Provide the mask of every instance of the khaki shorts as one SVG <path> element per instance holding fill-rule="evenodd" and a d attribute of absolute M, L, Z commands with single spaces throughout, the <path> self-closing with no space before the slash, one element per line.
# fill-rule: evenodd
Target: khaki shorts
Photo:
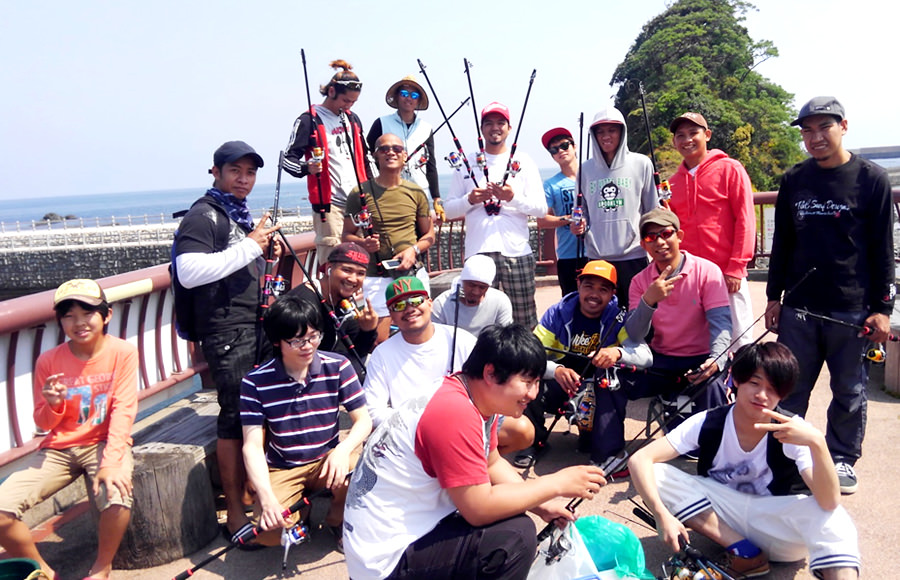
<path fill-rule="evenodd" d="M 27 457 L 23 468 L 10 476 L 0 487 L 0 511 L 12 514 L 18 519 L 22 519 L 24 512 L 52 495 L 76 479 L 82 474 L 86 474 L 88 495 L 99 510 L 103 511 L 114 504 L 130 508 L 132 504 L 132 496 L 123 497 L 115 486 L 108 490 L 101 486 L 100 494 L 95 498 L 92 493 L 93 480 L 98 470 L 106 444 L 102 442 L 94 445 L 74 447 L 60 450 L 54 449 L 41 449 Z M 123 467 L 130 478 L 133 472 L 133 456 L 129 445 L 123 459 Z"/>

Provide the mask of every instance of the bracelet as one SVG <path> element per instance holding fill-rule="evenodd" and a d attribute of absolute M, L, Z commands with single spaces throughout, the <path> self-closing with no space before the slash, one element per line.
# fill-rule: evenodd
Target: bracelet
<path fill-rule="evenodd" d="M 416 243 L 412 246 L 415 252 L 416 256 L 419 256 L 421 253 L 422 252 Z"/>

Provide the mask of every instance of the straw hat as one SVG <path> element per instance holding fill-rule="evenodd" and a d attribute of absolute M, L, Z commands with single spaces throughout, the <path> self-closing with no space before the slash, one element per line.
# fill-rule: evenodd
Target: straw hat
<path fill-rule="evenodd" d="M 396 94 L 400 86 L 405 85 L 412 85 L 420 95 L 416 110 L 427 110 L 429 103 L 427 95 L 422 87 L 416 80 L 414 76 L 409 75 L 390 86 L 386 94 L 385 99 L 388 106 L 397 109 L 396 98 Z"/>

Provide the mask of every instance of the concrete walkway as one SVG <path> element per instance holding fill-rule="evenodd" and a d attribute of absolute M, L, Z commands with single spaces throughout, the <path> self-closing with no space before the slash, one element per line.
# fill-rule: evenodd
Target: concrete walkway
<path fill-rule="evenodd" d="M 859 491 L 854 495 L 845 497 L 843 502 L 856 522 L 863 556 L 863 578 L 894 578 L 897 565 L 894 561 L 900 536 L 900 497 L 894 486 L 900 481 L 900 462 L 896 457 L 900 426 L 900 401 L 884 393 L 880 373 L 876 368 L 869 386 L 868 428 L 863 457 L 856 466 L 860 481 Z M 333 541 L 327 533 L 314 531 L 310 542 L 291 549 L 286 570 L 281 571 L 282 549 L 272 548 L 255 552 L 232 551 L 198 571 L 191 578 L 248 580 L 286 578 L 342 579 L 347 577 L 343 556 L 332 550 Z M 661 574 L 660 565 L 669 555 L 652 531 L 634 521 L 628 499 L 636 495 L 628 479 L 608 484 L 591 502 L 582 503 L 578 515 L 600 515 L 627 525 L 641 538 L 649 569 L 656 575 Z M 68 550 L 65 540 L 93 533 L 88 518 L 79 518 L 41 543 L 40 548 L 66 580 L 85 576 L 93 554 L 82 541 L 71 542 Z M 563 425 L 558 425 L 550 439 L 551 450 L 538 462 L 537 474 L 547 473 L 569 465 L 586 463 L 588 457 L 576 451 L 576 435 L 567 433 Z M 112 579 L 157 580 L 171 578 L 224 547 L 225 541 L 218 538 L 200 552 L 165 566 L 137 571 L 114 571 Z M 820 428 L 824 428 L 826 411 L 830 398 L 827 373 L 823 373 L 813 394 L 808 419 Z M 642 437 L 646 414 L 646 401 L 628 404 L 627 437 Z M 769 577 L 777 580 L 812 578 L 804 562 L 789 564 L 774 564 Z M 559 299 L 559 289 L 555 285 L 538 288 L 538 311 L 542 312 Z M 755 313 L 758 317 L 765 307 L 764 282 L 750 282 Z M 712 556 L 716 548 L 703 539 L 695 539 L 695 546 Z M 763 331 L 759 323 L 754 337 Z"/>

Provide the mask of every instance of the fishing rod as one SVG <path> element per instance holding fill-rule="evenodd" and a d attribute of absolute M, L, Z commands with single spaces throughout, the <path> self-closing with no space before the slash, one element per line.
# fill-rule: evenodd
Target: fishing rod
<path fill-rule="evenodd" d="M 436 102 L 447 126 L 457 150 L 456 154 L 451 152 L 446 158 L 452 168 L 458 170 L 462 163 L 465 167 L 467 172 L 472 181 L 474 187 L 477 185 L 473 170 L 470 165 L 458 138 L 455 133 L 435 91 L 426 71 L 426 66 L 422 63 L 421 59 L 417 59 L 417 62 L 423 75 Z"/>
<path fill-rule="evenodd" d="M 448 374 L 452 374 L 455 360 L 458 325 L 459 310 L 461 297 L 463 293 L 462 280 L 459 281 L 459 286 L 454 293 L 455 309 L 453 331 L 453 335 L 451 351 L 450 367 L 448 370 Z"/>
<path fill-rule="evenodd" d="M 306 58 L 304 49 L 301 48 L 301 57 L 303 68 L 306 91 L 311 128 L 315 122 L 317 116 L 311 102 L 311 96 L 309 87 Z M 321 164 L 324 158 L 324 150 L 320 147 L 313 147 L 310 152 L 310 156 L 307 160 L 307 166 L 310 163 Z M 330 212 L 330 203 L 313 203 L 311 198 L 312 209 L 319 213 L 321 222 L 325 222 L 327 218 L 325 214 Z M 320 202 L 323 189 L 322 184 L 322 170 L 315 175 L 316 189 Z"/>
<path fill-rule="evenodd" d="M 374 233 L 374 227 L 368 207 L 364 189 L 357 170 L 357 152 L 354 151 L 354 144 L 355 140 L 352 131 L 352 125 L 346 112 L 340 108 L 339 115 L 345 134 L 353 168 L 353 173 L 356 179 L 360 200 L 360 211 L 353 220 L 355 225 L 363 231 L 364 237 L 371 237 Z M 373 192 L 373 199 L 377 205 L 378 202 Z"/>
<path fill-rule="evenodd" d="M 682 394 L 686 398 L 665 421 L 660 421 L 658 426 L 642 441 L 638 442 L 639 433 L 627 443 L 623 451 L 607 467 L 606 472 L 611 474 L 619 471 L 632 455 L 651 442 L 656 434 L 665 428 L 674 418 L 678 416 L 686 409 L 705 391 L 707 387 L 724 374 L 739 360 L 741 355 L 738 355 L 722 369 L 704 380 L 697 382 L 691 382 Z M 792 294 L 817 268 L 812 267 L 798 281 L 795 285 L 784 293 L 782 300 Z M 553 524 L 549 523 L 538 535 L 538 543 L 550 536 Z M 583 498 L 574 498 L 567 504 L 566 509 L 573 513 L 583 500 Z M 748 330 L 761 320 L 774 308 L 775 302 L 773 302 L 765 310 L 748 328 Z M 767 329 L 753 341 L 750 345 L 759 343 L 770 331 Z M 744 333 L 740 334 L 724 351 L 728 352 L 740 339 Z"/>
<path fill-rule="evenodd" d="M 579 116 L 579 134 L 578 157 L 577 188 L 576 205 L 572 212 L 571 222 L 577 226 L 583 221 L 583 191 L 581 178 L 582 174 L 583 141 L 584 131 L 584 114 L 582 111 Z M 580 259 L 584 257 L 585 248 L 584 247 L 584 233 L 577 235 L 576 253 L 576 257 Z"/>
<path fill-rule="evenodd" d="M 342 323 L 335 313 L 333 307 L 328 305 L 325 298 L 320 291 L 315 282 L 294 249 L 289 242 L 285 233 L 280 229 L 276 231 L 281 237 L 293 258 L 295 263 L 309 283 L 309 287 L 311 288 L 320 304 L 327 312 L 329 319 L 332 323 L 335 329 L 336 334 L 348 350 L 348 352 L 359 365 L 360 374 L 360 384 L 364 381 L 366 373 L 365 364 L 354 343 L 345 330 L 342 329 Z"/>
<path fill-rule="evenodd" d="M 263 347 L 261 324 L 265 314 L 269 307 L 271 298 L 278 296 L 283 289 L 283 282 L 278 289 L 272 273 L 275 261 L 274 252 L 276 241 L 272 236 L 267 249 L 265 260 L 264 282 L 260 289 L 258 303 L 258 323 L 256 327 L 257 339 L 256 362 L 261 363 Z M 271 218 L 273 226 L 277 225 L 284 152 L 280 150 L 278 161 L 275 194 Z"/>
<path fill-rule="evenodd" d="M 254 527 L 247 526 L 246 530 L 232 538 L 228 545 L 203 560 L 191 568 L 184 571 L 175 576 L 172 580 L 185 580 L 194 575 L 194 573 L 208 564 L 216 560 L 234 548 L 247 545 L 264 531 L 260 524 Z M 313 495 L 302 497 L 288 508 L 282 511 L 281 515 L 285 519 L 302 508 L 310 504 L 310 498 L 321 492 L 315 492 Z"/>
<path fill-rule="evenodd" d="M 533 69 L 530 77 L 525 99 L 514 139 L 511 148 L 506 170 L 502 181 L 500 185 L 504 186 L 510 176 L 514 176 L 519 172 L 518 163 L 514 163 L 513 159 L 517 148 L 518 137 L 521 130 L 522 124 L 533 84 L 536 74 L 536 69 Z M 497 210 L 499 213 L 499 200 L 497 203 Z"/>
<path fill-rule="evenodd" d="M 798 319 L 805 321 L 806 317 L 810 317 L 819 320 L 858 330 L 862 336 L 868 336 L 874 333 L 875 329 L 867 325 L 861 325 L 844 321 L 839 319 L 811 312 L 804 308 L 795 308 Z M 889 333 L 888 340 L 892 342 L 899 342 L 900 338 L 893 334 Z"/>
<path fill-rule="evenodd" d="M 487 164 L 483 138 L 474 97 L 473 87 L 470 72 L 471 63 L 464 57 L 464 64 L 472 106 L 473 115 L 475 123 L 479 151 L 476 156 L 476 165 L 482 169 L 485 179 L 485 183 L 489 183 L 489 172 Z"/>
<path fill-rule="evenodd" d="M 671 198 L 671 192 L 669 184 L 667 180 L 661 181 L 655 156 L 650 122 L 645 101 L 645 92 L 643 84 L 641 80 L 636 81 L 642 107 L 650 154 L 651 161 L 653 166 L 653 175 L 659 202 L 662 207 L 669 209 L 669 201 Z"/>
<path fill-rule="evenodd" d="M 453 117 L 463 106 L 469 102 L 470 97 L 468 97 L 462 101 L 458 107 L 449 115 L 448 119 Z M 425 147 L 425 142 L 423 142 L 414 149 L 409 155 L 410 158 L 414 157 L 419 151 Z M 447 124 L 447 121 L 445 120 L 436 128 L 432 131 L 432 135 L 436 134 L 443 126 Z"/>

